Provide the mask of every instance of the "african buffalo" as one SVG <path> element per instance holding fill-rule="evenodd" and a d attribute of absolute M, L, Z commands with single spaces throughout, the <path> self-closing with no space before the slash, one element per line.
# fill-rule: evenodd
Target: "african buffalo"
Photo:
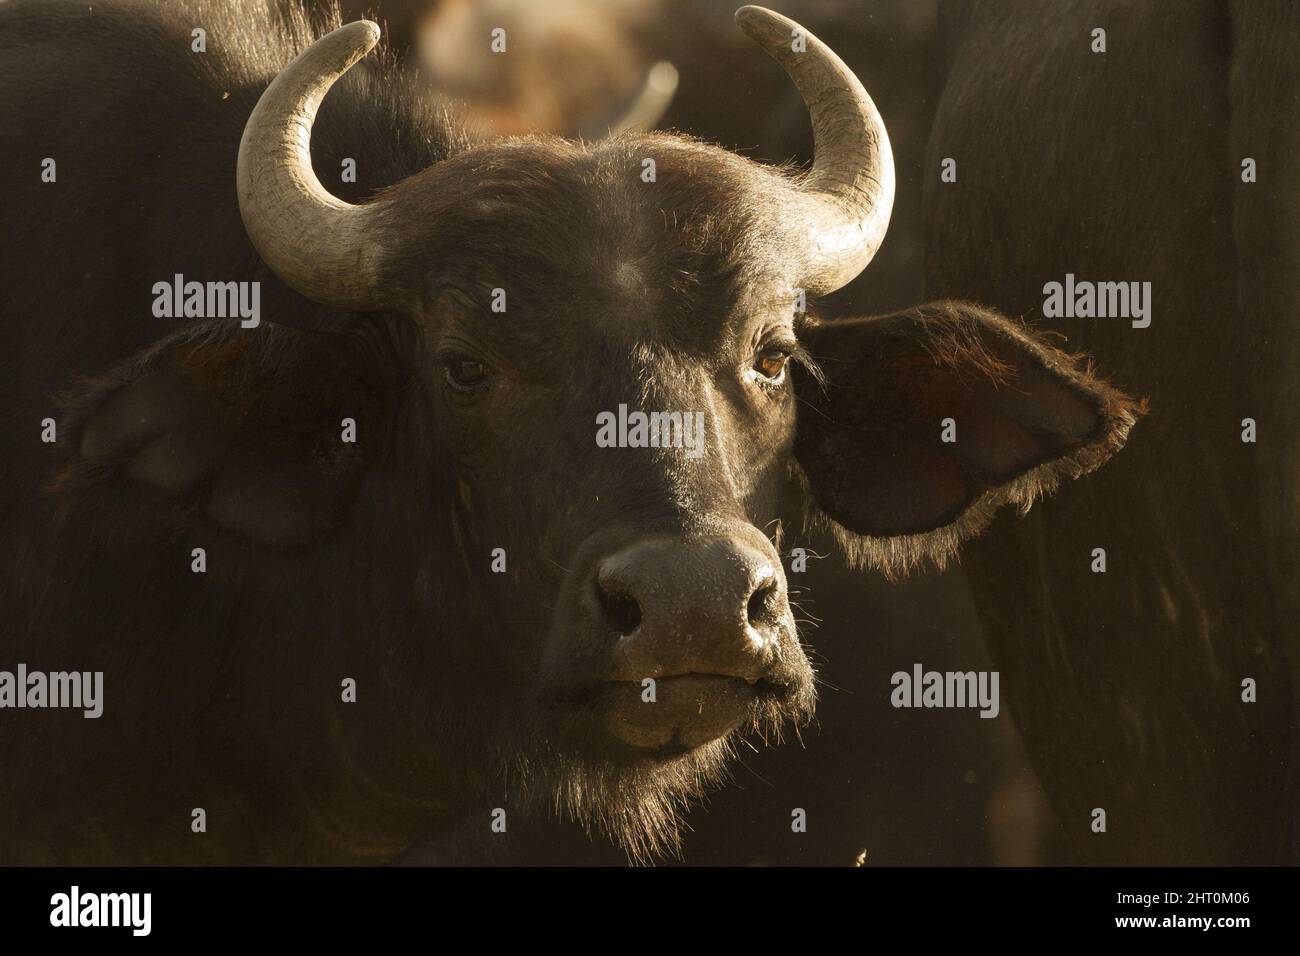
<path fill-rule="evenodd" d="M 884 238 L 895 189 L 889 138 L 871 99 L 831 50 L 783 17 L 753 6 L 737 12 L 739 27 L 786 70 L 811 110 L 816 161 L 799 176 L 678 135 L 633 133 L 595 143 L 527 136 L 468 146 L 405 73 L 372 56 L 379 29 L 359 20 L 316 38 L 303 18 L 252 3 L 199 5 L 19 0 L 0 7 L 0 158 L 8 201 L 0 258 L 3 437 L 13 464 L 0 496 L 1 667 L 103 673 L 103 714 L 0 709 L 0 851 L 7 862 L 384 862 L 427 840 L 436 860 L 487 860 L 553 817 L 573 819 L 639 861 L 675 850 L 681 808 L 725 776 L 729 753 L 747 729 L 771 736 L 812 713 L 815 679 L 792 615 L 781 551 L 807 529 L 828 531 L 851 563 L 893 573 L 949 557 L 1006 503 L 1023 509 L 1059 481 L 1094 470 L 1122 446 L 1139 408 L 1073 358 L 998 313 L 942 300 L 883 317 L 826 322 L 804 307 L 864 270 Z M 659 415 L 652 437 L 633 416 Z"/>
<path fill-rule="evenodd" d="M 1283 1 L 1049 5 L 1015 2 L 945 4 L 940 11 L 949 69 L 930 142 L 927 184 L 927 294 L 967 297 L 1065 335 L 1122 380 L 1139 381 L 1151 405 L 1140 443 L 1078 494 L 1048 502 L 1020 523 L 1001 522 L 967 556 L 976 602 L 1004 674 L 1010 707 L 1079 859 L 1092 863 L 1257 864 L 1292 859 L 1300 809 L 1294 778 L 1294 675 L 1300 596 L 1300 419 L 1296 372 L 1300 357 L 1300 213 L 1296 191 L 1300 137 L 1300 7 Z M 1056 315 L 1050 296 L 1068 275 L 1082 282 L 1149 282 L 1146 317 Z M 1105 549 L 1106 571 L 1095 574 L 1093 549 Z M 953 182 L 940 178 L 944 160 L 956 161 Z M 1097 809 L 1106 811 L 1105 832 L 1095 827 Z"/>

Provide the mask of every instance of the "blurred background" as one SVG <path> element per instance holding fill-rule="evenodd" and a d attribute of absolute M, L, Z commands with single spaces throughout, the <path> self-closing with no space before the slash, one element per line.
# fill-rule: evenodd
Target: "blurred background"
<path fill-rule="evenodd" d="M 864 857 L 866 865 L 1041 865 L 1070 862 L 1059 827 L 1028 762 L 1005 704 L 998 719 L 980 719 L 976 710 L 895 710 L 889 705 L 890 675 L 920 662 L 928 670 L 993 670 L 960 568 L 914 575 L 900 582 L 845 571 L 827 542 L 809 542 L 825 557 L 790 579 L 812 652 L 822 680 L 817 723 L 781 746 L 744 751 L 733 784 L 692 814 L 684 856 L 687 864 L 850 864 Z M 389 45 L 426 77 L 479 138 L 539 132 L 594 139 L 630 125 L 686 132 L 764 162 L 809 164 L 812 142 L 807 110 L 786 75 L 733 26 L 733 0 L 340 0 L 344 21 L 366 16 L 383 24 Z M 941 79 L 934 0 L 771 0 L 764 4 L 797 20 L 834 49 L 863 82 L 886 120 L 897 165 L 898 186 L 889 235 L 865 274 L 818 305 L 830 317 L 883 313 L 921 302 L 923 286 L 921 182 L 926 140 Z M 807 833 L 791 832 L 791 810 L 806 810 Z M 505 29 L 506 55 L 491 52 L 492 30 Z M 309 0 L 326 10 L 335 0 Z"/>

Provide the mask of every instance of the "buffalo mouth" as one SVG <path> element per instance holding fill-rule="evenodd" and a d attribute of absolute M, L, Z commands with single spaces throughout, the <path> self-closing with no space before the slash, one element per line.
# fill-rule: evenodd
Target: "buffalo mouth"
<path fill-rule="evenodd" d="M 670 760 L 687 754 L 748 725 L 756 725 L 768 717 L 779 717 L 794 692 L 790 686 L 766 678 L 752 681 L 728 675 L 691 673 L 654 678 L 653 693 L 645 682 L 610 680 L 569 696 L 565 703 L 590 743 L 602 744 L 601 749 L 634 760 Z"/>

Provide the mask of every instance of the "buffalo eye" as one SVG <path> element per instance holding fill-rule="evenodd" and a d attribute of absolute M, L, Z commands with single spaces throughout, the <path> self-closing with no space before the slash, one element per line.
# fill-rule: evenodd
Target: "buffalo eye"
<path fill-rule="evenodd" d="M 444 375 L 449 387 L 458 394 L 471 395 L 479 391 L 486 384 L 488 375 L 486 366 L 481 362 L 467 356 L 453 355 L 444 359 Z"/>
<path fill-rule="evenodd" d="M 760 351 L 756 356 L 753 368 L 760 375 L 767 379 L 774 381 L 779 381 L 783 375 L 791 354 L 789 350 L 781 347 L 769 347 Z"/>

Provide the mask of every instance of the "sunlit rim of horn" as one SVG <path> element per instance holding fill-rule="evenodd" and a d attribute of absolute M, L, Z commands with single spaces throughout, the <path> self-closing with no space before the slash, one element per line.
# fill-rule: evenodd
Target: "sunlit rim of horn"
<path fill-rule="evenodd" d="M 387 305 L 381 282 L 381 267 L 386 255 L 381 204 L 353 205 L 333 197 L 319 182 L 312 169 L 310 145 L 312 127 L 321 101 L 334 83 L 379 42 L 379 25 L 363 20 L 346 24 L 318 40 L 281 71 L 261 96 L 244 129 L 237 162 L 237 191 L 242 218 L 252 243 L 268 266 L 291 287 L 320 304 L 351 310 L 374 310 Z"/>
<path fill-rule="evenodd" d="M 744 6 L 735 13 L 737 25 L 786 71 L 809 109 L 814 135 L 814 163 L 789 205 L 802 241 L 806 241 L 807 273 L 801 285 L 815 294 L 824 294 L 843 287 L 865 268 L 881 245 L 889 223 L 895 192 L 895 173 L 890 142 L 882 119 L 872 100 L 851 70 L 823 43 L 791 19 L 759 6 Z"/>

